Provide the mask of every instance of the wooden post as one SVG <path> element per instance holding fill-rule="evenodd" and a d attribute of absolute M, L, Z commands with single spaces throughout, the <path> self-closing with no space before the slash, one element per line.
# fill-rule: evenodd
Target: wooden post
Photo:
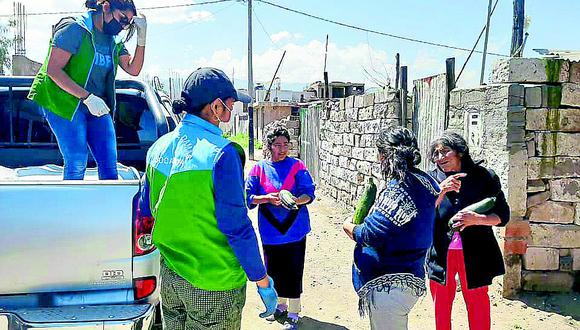
<path fill-rule="evenodd" d="M 401 66 L 401 87 L 400 91 L 401 103 L 401 114 L 400 125 L 406 128 L 407 124 L 407 70 L 407 66 Z"/>
<path fill-rule="evenodd" d="M 520 50 L 523 43 L 523 36 L 525 16 L 525 9 L 524 11 L 525 4 L 525 0 L 513 0 L 513 19 L 512 40 L 510 56 L 515 57 L 521 57 L 521 53 Z"/>
<path fill-rule="evenodd" d="M 395 66 L 396 72 L 395 85 L 395 89 L 398 89 L 400 77 L 400 55 L 398 52 L 395 56 L 395 62 L 396 60 Z"/>
<path fill-rule="evenodd" d="M 482 62 L 481 72 L 480 79 L 480 85 L 483 85 L 484 81 L 485 71 L 486 60 L 487 54 L 488 41 L 490 26 L 490 20 L 492 12 L 492 0 L 489 0 L 488 6 L 488 10 L 486 23 L 484 47 L 483 51 Z"/>
<path fill-rule="evenodd" d="M 447 90 L 446 99 L 445 118 L 444 129 L 448 128 L 449 121 L 450 99 L 450 94 L 452 90 L 456 87 L 455 74 L 455 58 L 446 58 L 446 74 Z"/>

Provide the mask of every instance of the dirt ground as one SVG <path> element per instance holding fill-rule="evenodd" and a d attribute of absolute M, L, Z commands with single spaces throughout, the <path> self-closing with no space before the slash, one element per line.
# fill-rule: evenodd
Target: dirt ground
<path fill-rule="evenodd" d="M 312 231 L 307 238 L 307 248 L 302 302 L 303 308 L 302 312 L 301 329 L 321 329 L 325 330 L 346 329 L 369 329 L 368 320 L 360 318 L 357 311 L 357 298 L 351 283 L 351 268 L 354 243 L 342 231 L 342 222 L 352 215 L 318 192 L 318 198 L 309 208 L 311 216 Z M 545 294 L 528 294 L 515 300 L 508 300 L 501 297 L 501 278 L 498 277 L 490 288 L 492 323 L 492 329 L 536 329 L 551 330 L 580 329 L 580 294 L 549 295 Z M 246 306 L 244 310 L 242 329 L 280 329 L 282 324 L 268 322 L 259 318 L 258 314 L 263 308 L 254 285 L 249 282 Z M 430 295 L 423 296 L 410 313 L 409 329 L 435 329 L 432 301 Z M 459 291 L 454 304 L 453 317 L 453 329 L 468 329 L 466 308 Z M 257 221 L 256 210 L 249 212 L 255 225 Z"/>

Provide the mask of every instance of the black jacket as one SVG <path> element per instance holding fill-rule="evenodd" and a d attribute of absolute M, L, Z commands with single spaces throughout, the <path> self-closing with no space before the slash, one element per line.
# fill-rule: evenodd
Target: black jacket
<path fill-rule="evenodd" d="M 435 224 L 433 245 L 429 251 L 427 263 L 430 279 L 442 284 L 446 282 L 447 254 L 453 231 L 448 227 L 448 222 L 452 216 L 465 207 L 488 197 L 498 197 L 494 207 L 489 213 L 493 213 L 499 216 L 501 223 L 497 226 L 505 226 L 509 220 L 510 212 L 498 177 L 494 172 L 474 163 L 469 159 L 463 159 L 461 172 L 466 173 L 466 177 L 460 178 L 462 185 L 459 193 L 453 192 L 448 192 L 437 209 Z M 505 273 L 503 259 L 500 249 L 493 232 L 493 227 L 487 226 L 470 226 L 460 232 L 462 242 L 467 281 L 467 287 L 471 289 L 490 285 L 494 277 Z M 429 173 L 437 182 L 442 182 L 448 175 L 437 168 Z"/>

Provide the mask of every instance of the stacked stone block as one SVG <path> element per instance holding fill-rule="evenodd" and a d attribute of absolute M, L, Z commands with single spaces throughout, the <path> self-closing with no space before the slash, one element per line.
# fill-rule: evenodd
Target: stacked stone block
<path fill-rule="evenodd" d="M 515 255 L 522 254 L 521 263 L 515 262 L 516 266 L 521 268 L 521 289 L 535 291 L 567 292 L 579 287 L 578 279 L 580 275 L 580 63 L 551 59 L 529 59 L 519 58 L 500 61 L 492 75 L 493 82 L 523 86 L 524 90 L 526 165 L 523 169 L 519 167 L 510 170 L 526 174 L 526 186 L 525 213 L 519 225 L 523 228 L 527 222 L 528 229 L 523 229 L 527 234 L 527 249 L 520 249 Z M 512 280 L 518 276 L 512 274 Z"/>
<path fill-rule="evenodd" d="M 400 107 L 399 97 L 394 89 L 386 89 L 379 92 L 371 94 L 352 96 L 336 101 L 327 101 L 324 111 L 320 111 L 320 175 L 321 187 L 326 194 L 334 199 L 341 205 L 348 208 L 353 208 L 361 195 L 368 177 L 372 177 L 381 185 L 380 168 L 375 142 L 378 133 L 381 128 L 395 125 L 399 125 Z"/>

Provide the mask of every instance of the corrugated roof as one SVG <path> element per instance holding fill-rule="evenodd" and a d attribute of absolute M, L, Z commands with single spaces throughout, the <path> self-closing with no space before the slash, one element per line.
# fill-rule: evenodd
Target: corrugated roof
<path fill-rule="evenodd" d="M 552 58 L 557 58 L 575 62 L 580 62 L 580 51 L 578 50 L 562 50 L 542 49 L 532 49 L 535 51 L 544 56 Z"/>

